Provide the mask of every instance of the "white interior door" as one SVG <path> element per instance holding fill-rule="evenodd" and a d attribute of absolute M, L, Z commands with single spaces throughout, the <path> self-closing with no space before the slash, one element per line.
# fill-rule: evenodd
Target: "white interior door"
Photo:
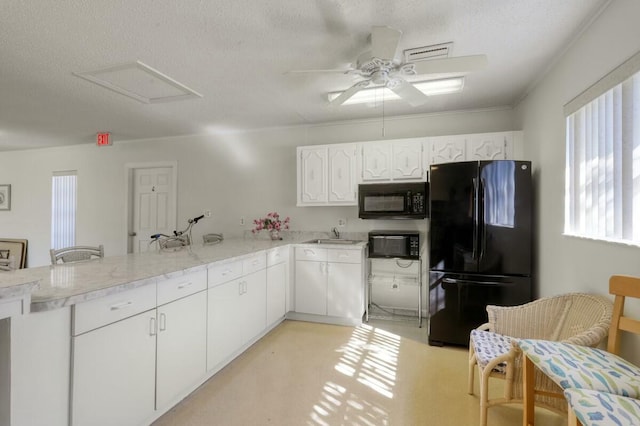
<path fill-rule="evenodd" d="M 175 221 L 176 212 L 174 180 L 174 167 L 156 167 L 154 168 L 134 168 L 133 173 L 133 217 L 130 235 L 133 239 L 132 246 L 134 252 L 143 252 L 150 250 L 151 235 L 158 233 L 171 235 L 175 228 L 176 220 Z"/>

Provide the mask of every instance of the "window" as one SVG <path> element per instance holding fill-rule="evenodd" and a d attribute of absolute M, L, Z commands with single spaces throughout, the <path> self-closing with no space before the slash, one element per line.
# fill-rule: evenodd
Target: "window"
<path fill-rule="evenodd" d="M 565 234 L 611 241 L 616 241 L 640 245 L 640 71 L 640 54 L 637 54 L 565 107 L 566 119 L 566 177 L 565 200 Z"/>
<path fill-rule="evenodd" d="M 77 178 L 76 171 L 65 171 L 63 172 L 54 172 L 52 180 L 52 215 L 51 238 L 51 247 L 55 249 L 66 247 L 74 246 L 75 242 L 77 197 Z"/>

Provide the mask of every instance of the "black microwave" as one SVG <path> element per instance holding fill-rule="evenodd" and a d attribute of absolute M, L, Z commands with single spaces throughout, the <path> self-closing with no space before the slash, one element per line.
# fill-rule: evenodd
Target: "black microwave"
<path fill-rule="evenodd" d="M 412 259 L 416 260 L 420 258 L 420 236 L 418 231 L 369 231 L 369 237 L 368 256 L 371 258 L 393 258 Z"/>
<path fill-rule="evenodd" d="M 364 219 L 423 219 L 427 217 L 428 207 L 428 185 L 425 181 L 415 183 L 362 184 L 358 186 L 358 196 L 359 218 Z"/>

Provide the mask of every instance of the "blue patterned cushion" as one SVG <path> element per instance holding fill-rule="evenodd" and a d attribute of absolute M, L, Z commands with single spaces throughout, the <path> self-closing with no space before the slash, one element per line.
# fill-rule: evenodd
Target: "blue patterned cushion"
<path fill-rule="evenodd" d="M 519 341 L 518 345 L 534 364 L 555 382 L 564 389 L 573 388 L 589 389 L 634 398 L 640 398 L 640 368 L 618 356 L 599 349 L 565 343 L 540 340 L 525 339 Z"/>
<path fill-rule="evenodd" d="M 476 358 L 479 366 L 484 369 L 489 362 L 499 356 L 508 353 L 511 347 L 511 339 L 510 337 L 487 331 L 475 329 L 471 331 L 470 340 L 474 348 L 476 354 Z M 503 362 L 497 365 L 494 370 L 504 373 L 506 368 L 506 363 Z"/>
<path fill-rule="evenodd" d="M 567 389 L 564 393 L 569 404 L 576 416 L 583 426 L 607 426 L 640 425 L 640 400 L 607 393 L 584 389 Z"/>

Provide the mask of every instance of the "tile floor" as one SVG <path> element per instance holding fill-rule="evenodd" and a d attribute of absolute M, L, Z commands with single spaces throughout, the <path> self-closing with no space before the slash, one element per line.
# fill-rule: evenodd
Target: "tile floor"
<path fill-rule="evenodd" d="M 448 426 L 477 425 L 479 421 L 479 398 L 467 394 L 467 350 L 462 348 L 433 347 L 426 345 L 426 327 L 419 328 L 412 322 L 374 320 L 359 327 L 348 327 L 292 321 L 286 321 L 242 354 L 169 412 L 155 422 L 154 426 L 249 425 L 303 425 L 322 426 L 345 425 L 373 426 L 380 425 L 421 425 Z M 489 426 L 521 425 L 521 405 L 496 406 L 489 410 Z M 566 425 L 566 419 L 545 410 L 538 410 L 537 423 L 547 426 Z"/>

